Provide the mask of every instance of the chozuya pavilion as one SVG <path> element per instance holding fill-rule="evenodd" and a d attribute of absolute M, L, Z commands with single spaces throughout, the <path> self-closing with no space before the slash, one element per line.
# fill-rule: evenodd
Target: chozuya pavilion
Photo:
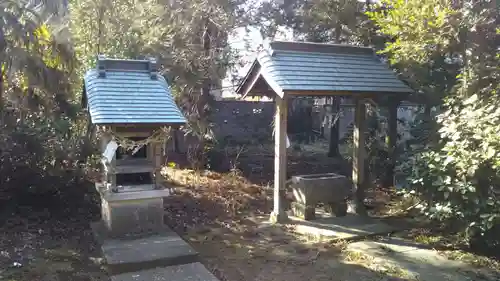
<path fill-rule="evenodd" d="M 397 107 L 401 100 L 406 98 L 413 91 L 407 85 L 398 79 L 394 72 L 387 67 L 376 55 L 373 49 L 367 47 L 299 42 L 290 42 L 277 41 L 269 43 L 269 47 L 260 52 L 248 71 L 243 81 L 236 92 L 243 96 L 265 96 L 272 97 L 276 103 L 275 126 L 274 206 L 271 216 L 272 221 L 283 221 L 287 219 L 287 215 L 283 209 L 280 194 L 286 188 L 287 160 L 286 148 L 287 108 L 288 101 L 291 97 L 304 96 L 314 96 L 318 97 L 333 96 L 341 96 L 351 98 L 355 104 L 354 139 L 354 147 L 352 180 L 355 208 L 358 214 L 365 215 L 366 211 L 363 204 L 364 166 L 366 156 L 364 144 L 365 140 L 364 134 L 365 130 L 366 102 L 380 103 L 383 99 L 385 104 L 389 104 L 388 139 L 390 157 L 393 162 L 390 174 L 393 170 L 397 130 Z"/>

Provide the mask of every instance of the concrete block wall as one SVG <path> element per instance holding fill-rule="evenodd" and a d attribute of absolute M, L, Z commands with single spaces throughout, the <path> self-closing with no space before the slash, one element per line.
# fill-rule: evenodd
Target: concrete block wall
<path fill-rule="evenodd" d="M 212 120 L 213 125 L 212 129 L 216 138 L 220 141 L 231 142 L 245 144 L 253 141 L 255 142 L 272 141 L 272 123 L 274 116 L 275 106 L 273 102 L 259 102 L 247 101 L 231 100 L 229 101 L 218 101 L 212 111 Z"/>

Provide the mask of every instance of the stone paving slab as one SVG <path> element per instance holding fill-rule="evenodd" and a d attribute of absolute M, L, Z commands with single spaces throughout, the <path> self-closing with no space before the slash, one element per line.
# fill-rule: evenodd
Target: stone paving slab
<path fill-rule="evenodd" d="M 204 267 L 200 262 L 174 266 L 158 268 L 122 274 L 116 275 L 111 277 L 111 281 L 220 281 L 215 276 Z"/>
<path fill-rule="evenodd" d="M 390 233 L 399 230 L 394 227 L 386 224 L 375 218 L 365 217 L 354 215 L 349 215 L 344 217 L 318 217 L 317 219 L 309 221 L 304 220 L 291 216 L 289 225 L 293 227 L 296 232 L 305 235 L 310 235 L 316 237 L 317 239 L 330 241 L 341 240 L 349 240 L 360 239 L 365 237 Z"/>
<path fill-rule="evenodd" d="M 195 255 L 198 253 L 174 232 L 161 235 L 157 235 L 139 239 L 129 240 L 105 240 L 102 246 L 102 249 L 108 264 L 132 263 L 167 258 L 174 258 L 189 255 Z"/>
<path fill-rule="evenodd" d="M 101 245 L 102 252 L 107 264 L 108 271 L 112 274 L 116 274 L 162 266 L 168 266 L 194 262 L 198 261 L 198 253 L 175 232 L 167 228 L 160 233 L 147 236 L 124 239 L 116 239 L 97 237 Z"/>
<path fill-rule="evenodd" d="M 395 268 L 406 273 L 407 280 L 432 281 L 438 280 L 443 281 L 451 280 L 456 281 L 481 280 L 489 280 L 487 279 L 477 279 L 476 271 L 471 269 L 468 265 L 458 261 L 449 260 L 438 252 L 415 242 L 398 238 L 388 238 L 378 241 L 362 241 L 349 244 L 346 250 L 349 252 L 357 252 L 369 257 L 368 267 L 378 271 L 391 270 Z"/>

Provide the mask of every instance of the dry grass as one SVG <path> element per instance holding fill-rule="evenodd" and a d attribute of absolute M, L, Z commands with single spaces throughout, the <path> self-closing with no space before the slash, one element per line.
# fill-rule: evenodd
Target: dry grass
<path fill-rule="evenodd" d="M 164 167 L 162 171 L 163 176 L 174 186 L 173 196 L 165 199 L 168 219 L 170 224 L 178 230 L 184 231 L 186 229 L 197 229 L 203 226 L 237 226 L 242 218 L 242 214 L 250 215 L 248 214 L 256 215 L 266 213 L 270 210 L 270 198 L 266 188 L 249 182 L 237 172 L 232 172 L 227 174 L 223 174 L 207 171 L 195 171 L 187 169 L 182 170 L 168 167 Z"/>
<path fill-rule="evenodd" d="M 494 270 L 500 271 L 500 262 L 496 260 L 487 257 L 481 256 L 471 253 L 466 252 L 459 250 L 450 250 L 440 252 L 447 258 L 451 260 L 455 260 L 460 261 L 475 267 L 484 268 L 488 268 Z"/>
<path fill-rule="evenodd" d="M 361 252 L 357 251 L 345 251 L 343 256 L 345 261 L 353 263 L 365 263 L 373 261 L 373 258 Z"/>
<path fill-rule="evenodd" d="M 407 233 L 401 233 L 399 236 L 414 240 L 415 242 L 433 247 L 435 249 L 439 250 L 440 254 L 450 260 L 460 261 L 477 268 L 489 268 L 500 272 L 500 262 L 494 259 L 469 252 L 459 248 L 466 248 L 464 237 L 454 234 L 449 234 L 438 229 L 440 228 L 428 228 L 416 228 Z"/>

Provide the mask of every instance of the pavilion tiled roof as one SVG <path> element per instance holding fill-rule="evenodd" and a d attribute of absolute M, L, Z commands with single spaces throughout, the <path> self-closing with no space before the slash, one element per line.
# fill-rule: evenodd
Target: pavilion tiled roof
<path fill-rule="evenodd" d="M 383 93 L 412 93 L 411 89 L 397 77 L 395 73 L 379 60 L 372 48 L 347 45 L 340 45 L 300 42 L 290 42 L 277 41 L 270 43 L 270 47 L 260 52 L 251 67 L 243 82 L 238 89 L 239 94 L 251 94 L 253 89 L 250 81 L 264 80 L 276 94 L 282 96 L 283 92 L 289 91 L 300 92 L 312 91 L 323 92 L 344 92 L 353 93 L 357 92 L 370 93 L 378 92 Z"/>

